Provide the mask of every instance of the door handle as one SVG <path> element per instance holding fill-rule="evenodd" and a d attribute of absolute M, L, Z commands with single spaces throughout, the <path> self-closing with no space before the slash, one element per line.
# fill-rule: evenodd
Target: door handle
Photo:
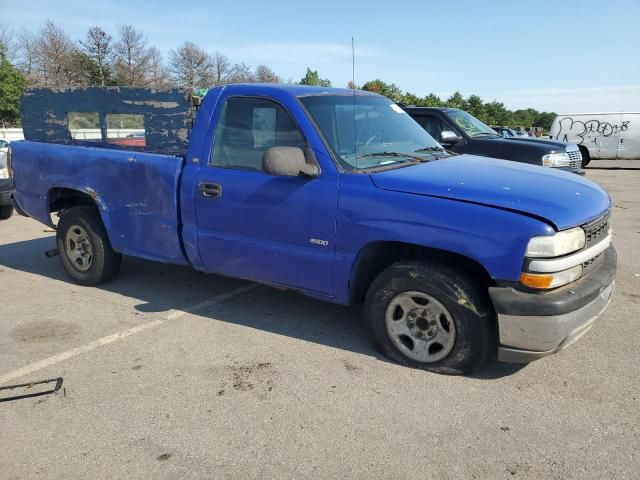
<path fill-rule="evenodd" d="M 220 197 L 222 193 L 222 189 L 221 185 L 212 183 L 204 182 L 199 182 L 199 191 L 201 196 L 209 198 L 215 198 Z"/>

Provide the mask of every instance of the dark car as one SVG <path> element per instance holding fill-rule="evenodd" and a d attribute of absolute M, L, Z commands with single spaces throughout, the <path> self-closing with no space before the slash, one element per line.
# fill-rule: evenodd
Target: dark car
<path fill-rule="evenodd" d="M 518 136 L 517 132 L 507 127 L 490 126 L 492 127 L 491 128 L 504 138 L 513 138 Z"/>
<path fill-rule="evenodd" d="M 516 137 L 505 138 L 494 130 L 467 112 L 458 109 L 425 107 L 404 107 L 405 111 L 446 148 L 457 153 L 471 154 L 509 160 L 536 165 L 552 167 L 577 173 L 584 174 L 582 167 L 582 152 L 578 145 L 559 141 L 516 136 Z"/>
<path fill-rule="evenodd" d="M 12 190 L 11 183 L 8 172 L 7 163 L 7 153 L 4 151 L 0 151 L 0 220 L 8 219 L 13 213 L 13 207 L 11 202 Z"/>

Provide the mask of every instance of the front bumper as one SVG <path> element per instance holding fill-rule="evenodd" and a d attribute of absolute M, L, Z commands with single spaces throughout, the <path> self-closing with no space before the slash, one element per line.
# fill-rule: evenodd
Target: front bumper
<path fill-rule="evenodd" d="M 604 258 L 601 264 L 587 275 L 576 282 L 549 292 L 532 293 L 522 292 L 510 287 L 490 287 L 490 295 L 498 316 L 500 343 L 498 350 L 498 360 L 508 362 L 527 363 L 562 350 L 576 341 L 585 333 L 608 306 L 614 289 L 617 258 L 614 247 L 610 246 L 603 252 Z"/>

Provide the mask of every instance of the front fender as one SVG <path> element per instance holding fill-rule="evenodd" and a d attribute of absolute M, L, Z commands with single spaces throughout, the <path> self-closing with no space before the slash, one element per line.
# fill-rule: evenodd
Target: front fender
<path fill-rule="evenodd" d="M 554 231 L 552 227 L 541 220 L 514 212 L 461 201 L 382 190 L 372 187 L 367 175 L 344 175 L 340 191 L 340 205 L 337 225 L 336 264 L 334 283 L 336 297 L 340 299 L 347 298 L 352 270 L 360 251 L 370 243 L 384 241 L 412 244 L 453 253 L 469 258 L 482 266 L 493 280 L 517 280 L 520 274 L 527 244 L 532 236 L 549 234 Z"/>

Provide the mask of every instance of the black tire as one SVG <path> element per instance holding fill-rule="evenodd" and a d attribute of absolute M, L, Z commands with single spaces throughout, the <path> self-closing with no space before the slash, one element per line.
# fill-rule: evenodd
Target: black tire
<path fill-rule="evenodd" d="M 4 220 L 8 219 L 13 215 L 14 209 L 12 205 L 2 205 L 4 206 L 0 206 L 0 220 Z"/>
<path fill-rule="evenodd" d="M 582 165 L 581 165 L 583 168 L 588 166 L 591 161 L 591 159 L 589 151 L 585 146 L 581 145 L 580 144 L 579 149 L 582 155 Z"/>
<path fill-rule="evenodd" d="M 494 356 L 497 350 L 497 324 L 495 314 L 488 298 L 487 288 L 474 281 L 469 274 L 435 261 L 403 261 L 394 264 L 383 271 L 372 283 L 367 293 L 363 310 L 364 317 L 378 349 L 388 358 L 397 363 L 438 373 L 455 375 L 468 374 L 482 365 L 485 361 Z M 454 324 L 453 333 L 447 333 L 454 337 L 449 343 L 449 351 L 444 358 L 431 362 L 418 361 L 402 352 L 391 339 L 387 329 L 386 317 L 389 304 L 401 294 L 414 291 L 419 292 L 432 297 L 446 309 Z M 421 340 L 413 336 L 399 335 L 408 348 Z M 417 329 L 416 322 L 408 324 Z"/>
<path fill-rule="evenodd" d="M 100 216 L 96 208 L 88 206 L 78 206 L 70 209 L 63 214 L 58 224 L 56 237 L 59 255 L 64 269 L 73 280 L 80 285 L 91 286 L 100 284 L 111 280 L 118 272 L 121 262 L 121 255 L 113 250 L 110 243 Z M 69 256 L 65 247 L 65 241 L 68 232 L 78 226 L 87 234 L 92 254 L 90 264 L 86 270 L 79 268 Z"/>

